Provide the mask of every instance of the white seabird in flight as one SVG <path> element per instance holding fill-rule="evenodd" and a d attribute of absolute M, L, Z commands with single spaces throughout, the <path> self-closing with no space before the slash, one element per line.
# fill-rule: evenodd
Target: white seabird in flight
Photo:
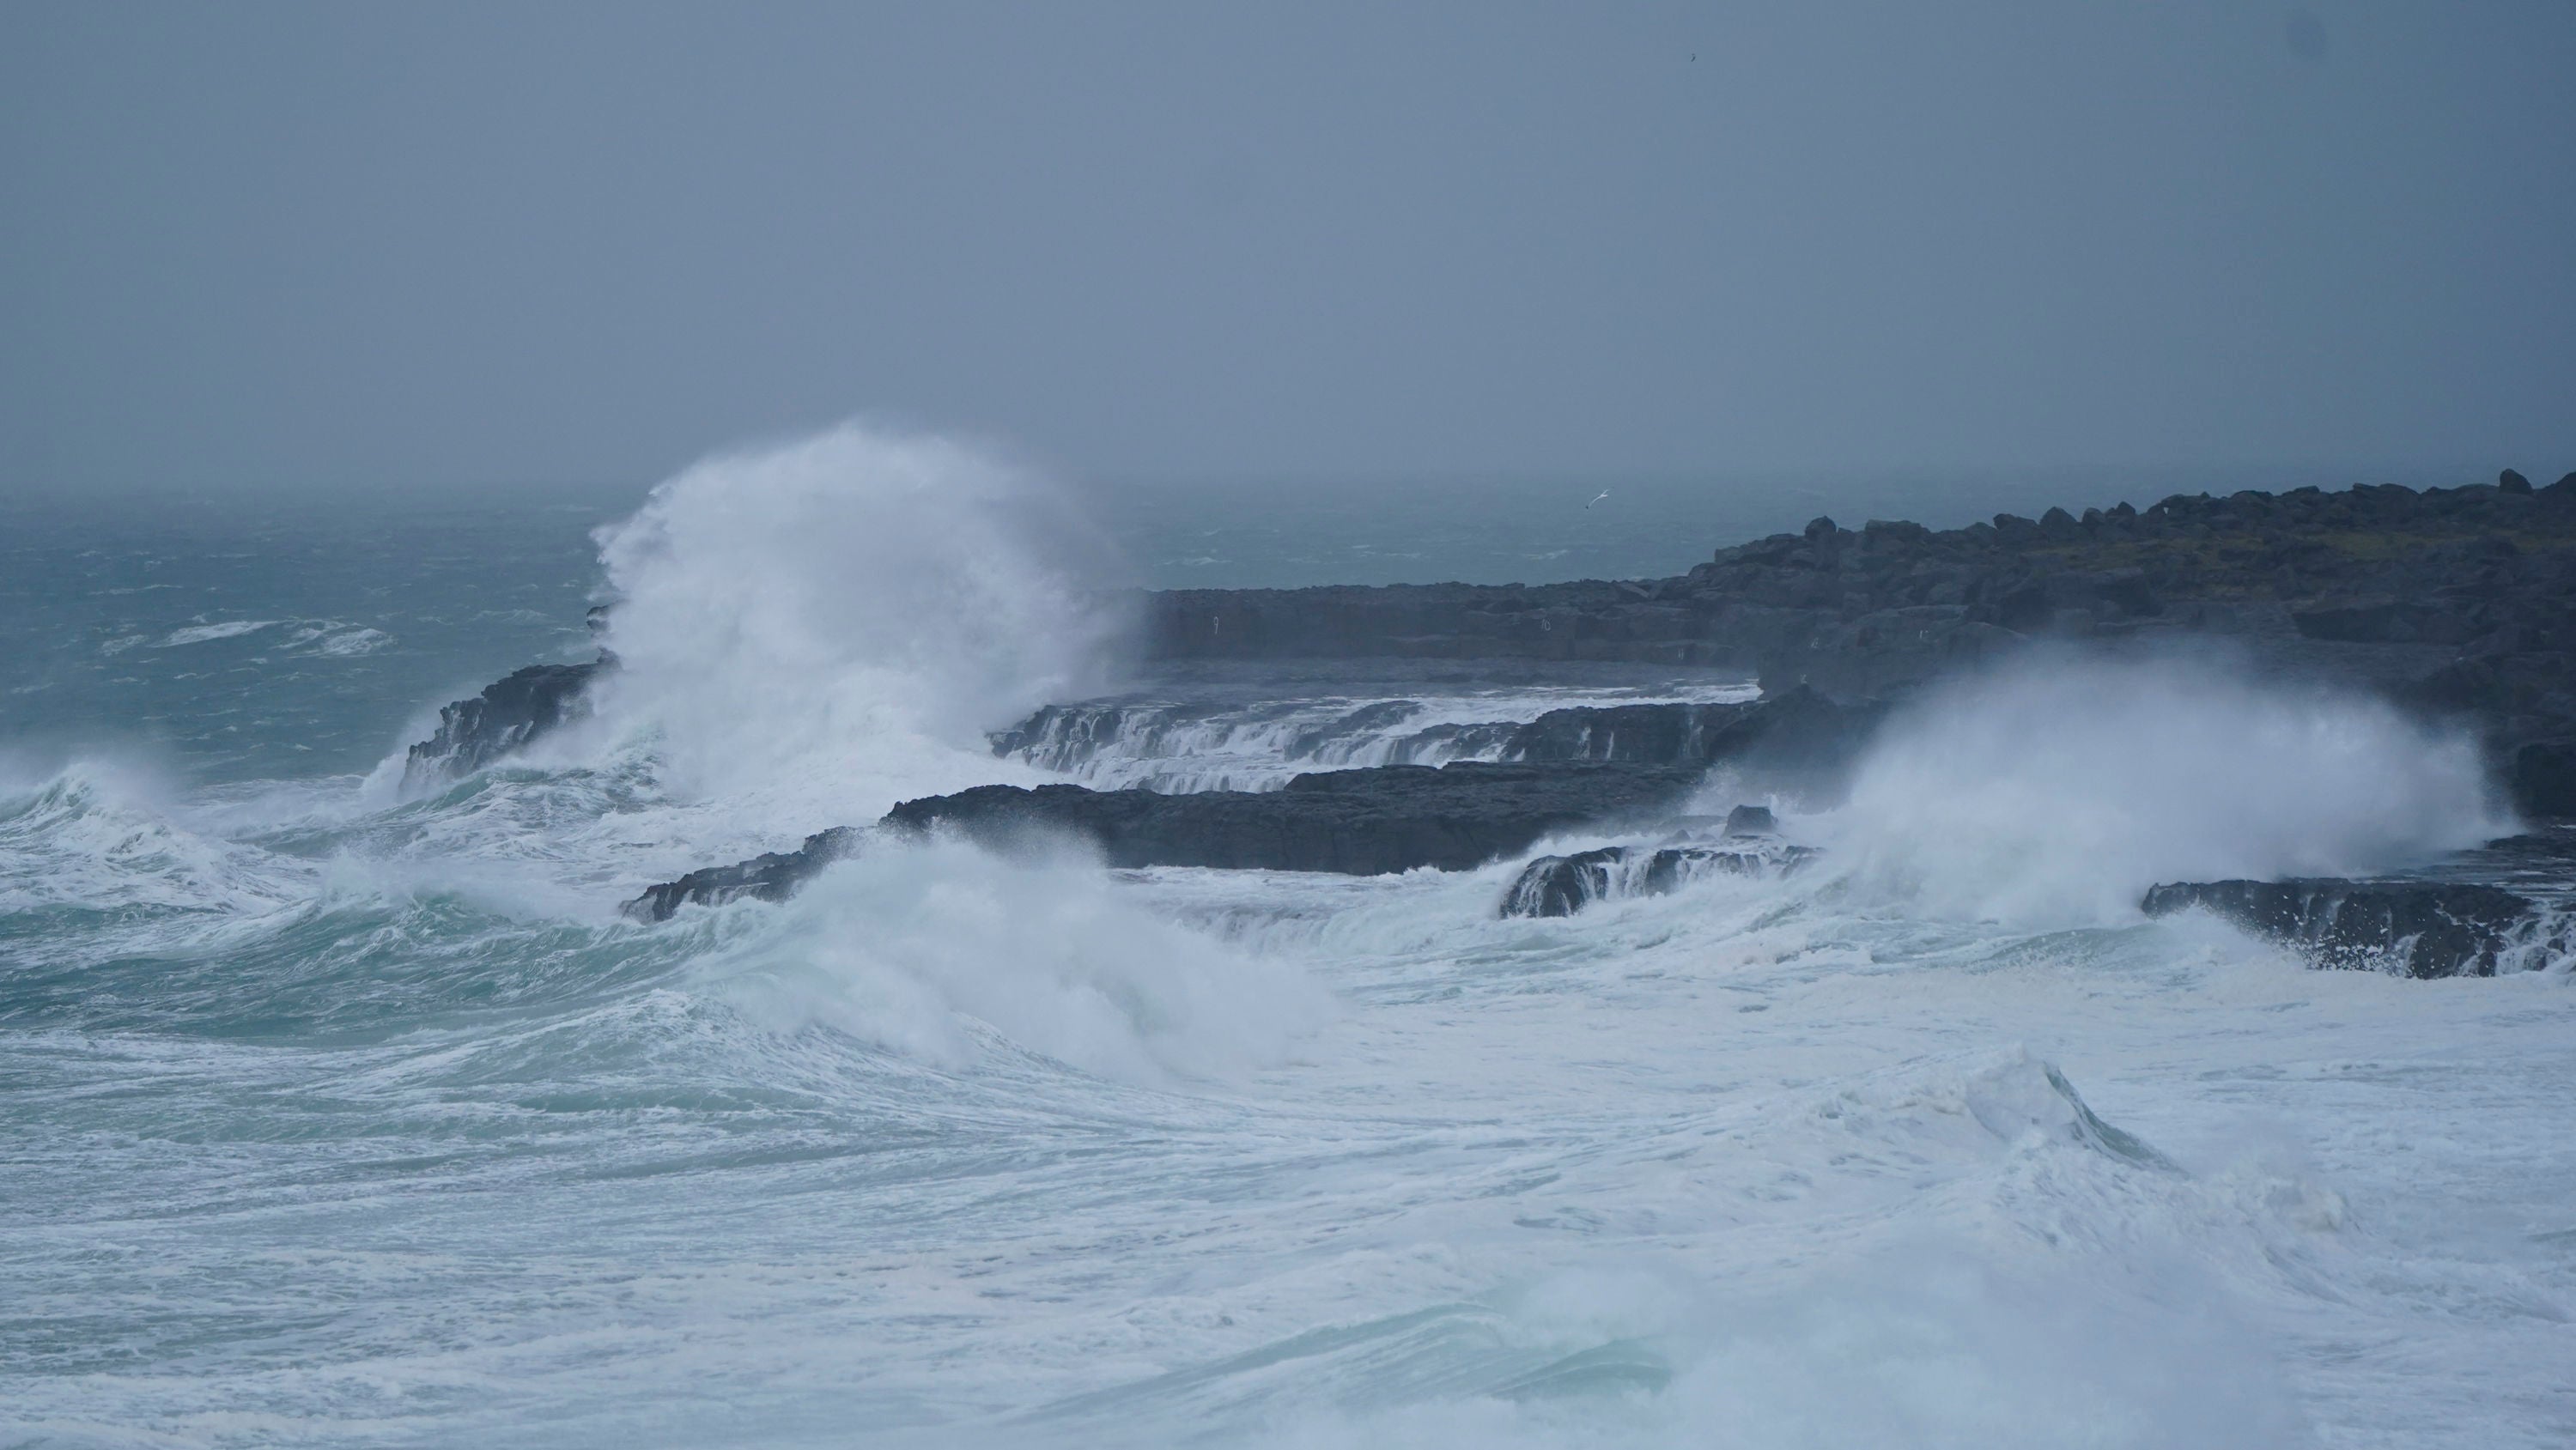
<path fill-rule="evenodd" d="M 1584 506 L 1588 510 L 1610 496 L 1610 490 L 1604 489 Z"/>

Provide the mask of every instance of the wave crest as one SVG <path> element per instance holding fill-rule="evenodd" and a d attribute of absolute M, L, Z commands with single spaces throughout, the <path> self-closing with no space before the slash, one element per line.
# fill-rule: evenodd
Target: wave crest
<path fill-rule="evenodd" d="M 1094 689 L 1126 623 L 1106 592 L 1113 552 L 1057 488 L 1039 474 L 948 438 L 898 434 L 853 423 L 789 445 L 710 458 L 655 488 L 641 510 L 595 533 L 615 603 L 604 639 L 623 667 L 603 693 L 603 716 L 656 733 L 674 784 L 710 794 L 808 772 L 797 767 L 913 744 L 986 752 L 982 736 L 1045 701 Z"/>

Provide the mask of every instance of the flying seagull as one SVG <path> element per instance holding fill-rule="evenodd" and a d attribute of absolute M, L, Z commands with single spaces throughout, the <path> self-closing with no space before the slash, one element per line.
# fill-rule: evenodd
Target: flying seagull
<path fill-rule="evenodd" d="M 1587 510 L 1610 496 L 1610 490 L 1604 489 L 1585 505 Z"/>

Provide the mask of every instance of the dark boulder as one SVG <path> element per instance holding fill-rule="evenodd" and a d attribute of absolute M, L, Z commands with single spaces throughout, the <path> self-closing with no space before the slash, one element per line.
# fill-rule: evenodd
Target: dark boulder
<path fill-rule="evenodd" d="M 2533 493 L 2533 487 L 2527 477 L 2509 467 L 2500 472 L 2497 485 L 2500 490 L 2506 493 L 2527 495 Z"/>
<path fill-rule="evenodd" d="M 1573 914 L 1592 901 L 1610 895 L 1613 872 L 1627 857 L 1628 847 L 1611 846 L 1569 855 L 1540 857 L 1530 863 L 1507 890 L 1499 914 L 1506 917 L 1561 917 Z"/>
<path fill-rule="evenodd" d="M 2151 918 L 2199 907 L 2249 932 L 2302 950 L 2317 967 L 2383 970 L 2419 978 L 2492 975 L 2520 947 L 2532 946 L 2534 935 L 2563 929 L 2526 897 L 2493 886 L 2451 883 L 2317 879 L 2262 882 L 2242 880 L 2158 885 L 2147 892 L 2141 907 Z"/>

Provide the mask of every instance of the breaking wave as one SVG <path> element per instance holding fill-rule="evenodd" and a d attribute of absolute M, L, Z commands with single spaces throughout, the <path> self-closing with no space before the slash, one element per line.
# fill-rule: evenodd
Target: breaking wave
<path fill-rule="evenodd" d="M 1845 879 L 1933 911 L 2037 926 L 2130 920 L 2146 887 L 2165 880 L 2368 875 L 2475 845 L 2512 829 L 2495 800 L 2474 738 L 2417 722 L 2372 698 L 2261 682 L 2223 664 L 2181 659 L 2124 662 L 2056 655 L 1949 682 L 1887 726 L 1859 766 L 1846 807 L 1818 821 Z"/>
<path fill-rule="evenodd" d="M 656 488 L 636 515 L 596 532 L 613 607 L 604 638 L 622 667 L 601 692 L 600 715 L 616 729 L 651 734 L 674 787 L 698 795 L 816 780 L 857 768 L 885 775 L 961 750 L 988 757 L 983 736 L 1043 702 L 1097 690 L 1123 639 L 1127 618 L 1106 589 L 1116 581 L 1112 551 L 1056 486 L 1034 471 L 963 443 L 851 424 L 794 444 L 710 458 Z"/>
<path fill-rule="evenodd" d="M 1000 859 L 958 842 L 874 848 L 835 866 L 781 910 L 751 906 L 763 917 L 754 936 L 708 965 L 728 996 L 777 1031 L 823 1026 L 944 1068 L 968 1069 L 984 1058 L 986 1034 L 1114 1080 L 1153 1084 L 1178 1076 L 1228 1079 L 1281 1061 L 1295 1042 L 1334 1015 L 1330 996 L 1294 966 L 1257 958 L 1150 914 L 1109 889 L 1095 864 L 1081 859 Z"/>
<path fill-rule="evenodd" d="M 254 847 L 182 823 L 175 790 L 148 768 L 106 760 L 77 758 L 50 775 L 14 784 L 0 779 L 0 913 L 69 906 L 92 912 L 255 912 L 270 909 L 306 893 L 310 883 Z"/>

